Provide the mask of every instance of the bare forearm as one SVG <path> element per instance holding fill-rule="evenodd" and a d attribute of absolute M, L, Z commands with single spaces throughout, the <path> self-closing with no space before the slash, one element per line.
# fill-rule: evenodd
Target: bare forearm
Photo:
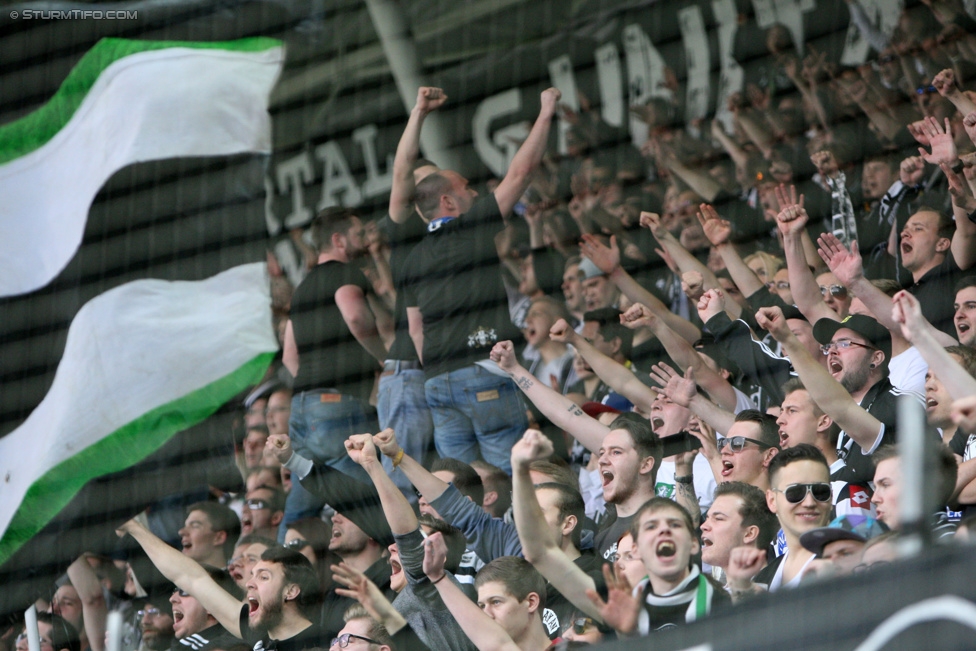
<path fill-rule="evenodd" d="M 425 499 L 429 502 L 441 496 L 449 485 L 434 475 L 414 459 L 408 455 L 404 454 L 398 466 Z"/>
<path fill-rule="evenodd" d="M 724 243 L 716 247 L 726 266 L 733 281 L 745 296 L 750 296 L 761 289 L 764 285 L 763 284 L 753 270 L 746 265 L 732 243 Z"/>
<path fill-rule="evenodd" d="M 415 106 L 411 113 L 398 145 L 394 159 L 393 178 L 389 207 L 390 218 L 397 223 L 403 223 L 410 218 L 414 208 L 414 194 L 415 188 L 413 172 L 413 166 L 419 156 L 419 148 L 421 129 L 427 113 Z"/>
<path fill-rule="evenodd" d="M 622 293 L 634 303 L 640 303 L 646 306 L 660 318 L 664 320 L 668 326 L 689 342 L 697 341 L 701 336 L 701 331 L 693 324 L 687 320 L 673 313 L 655 295 L 644 288 L 628 273 L 622 267 L 618 267 L 609 276 Z"/>
<path fill-rule="evenodd" d="M 379 496 L 384 514 L 394 535 L 403 535 L 415 531 L 419 525 L 416 515 L 404 496 L 387 474 L 381 463 L 376 461 L 363 467 L 372 480 Z"/>
<path fill-rule="evenodd" d="M 930 369 L 937 369 L 938 378 L 955 401 L 966 396 L 976 395 L 976 379 L 971 375 L 945 350 L 944 345 L 937 338 L 937 334 L 942 334 L 926 321 L 911 341 L 927 363 Z"/>
<path fill-rule="evenodd" d="M 500 625 L 490 618 L 450 580 L 444 578 L 436 581 L 435 586 L 442 600 L 463 631 L 479 651 L 520 651 L 510 637 Z"/>
<path fill-rule="evenodd" d="M 786 235 L 784 239 L 784 252 L 787 260 L 788 276 L 793 297 L 798 308 L 811 323 L 815 323 L 819 318 L 838 318 L 836 314 L 823 302 L 818 285 L 806 262 L 806 258 L 801 239 L 799 235 Z"/>
<path fill-rule="evenodd" d="M 704 396 L 697 394 L 689 404 L 689 409 L 709 426 L 717 432 L 724 434 L 728 432 L 735 421 L 735 415 L 730 411 L 720 407 Z"/>
<path fill-rule="evenodd" d="M 745 134 L 757 147 L 765 158 L 769 158 L 774 143 L 772 135 L 770 132 L 761 128 L 757 121 L 750 116 L 745 114 L 740 114 L 737 119 Z"/>
<path fill-rule="evenodd" d="M 608 428 L 589 416 L 575 403 L 567 397 L 555 391 L 550 387 L 539 381 L 520 365 L 507 371 L 517 385 L 529 399 L 553 424 L 569 433 L 591 452 L 598 453 Z"/>
<path fill-rule="evenodd" d="M 698 498 L 695 492 L 693 483 L 676 482 L 675 483 L 676 490 L 675 497 L 675 501 L 686 509 L 691 516 L 696 529 L 700 524 L 701 520 L 701 509 Z"/>
<path fill-rule="evenodd" d="M 100 581 L 84 555 L 77 559 L 69 566 L 67 574 L 82 603 L 85 630 L 92 651 L 102 651 L 104 647 L 107 613 L 107 607 Z"/>
<path fill-rule="evenodd" d="M 656 336 L 674 362 L 680 367 L 683 373 L 689 366 L 693 369 L 699 385 L 721 406 L 727 409 L 733 409 L 735 405 L 735 394 L 731 385 L 715 371 L 706 365 L 697 350 L 688 342 L 664 324 L 660 324 L 653 329 Z"/>
<path fill-rule="evenodd" d="M 697 170 L 693 170 L 675 159 L 667 163 L 667 167 L 679 178 L 683 181 L 706 202 L 711 203 L 721 190 L 721 186 L 713 179 L 709 176 Z"/>
<path fill-rule="evenodd" d="M 971 459 L 958 465 L 957 470 L 957 478 L 956 487 L 954 493 L 956 501 L 961 504 L 966 505 L 976 504 L 976 459 Z"/>
<path fill-rule="evenodd" d="M 653 391 L 639 380 L 631 370 L 601 352 L 594 346 L 581 337 L 577 337 L 573 340 L 573 345 L 595 373 L 615 391 L 642 408 L 648 410 L 656 397 Z"/>

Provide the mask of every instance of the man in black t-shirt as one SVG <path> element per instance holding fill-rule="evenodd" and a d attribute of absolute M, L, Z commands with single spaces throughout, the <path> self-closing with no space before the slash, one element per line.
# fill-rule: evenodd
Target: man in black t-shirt
<path fill-rule="evenodd" d="M 210 615 L 233 636 L 242 639 L 256 651 L 263 651 L 273 646 L 277 651 L 303 651 L 317 647 L 325 648 L 328 643 L 318 626 L 312 623 L 320 600 L 320 589 L 317 575 L 309 560 L 299 552 L 281 547 L 267 549 L 254 566 L 246 587 L 247 593 L 245 604 L 221 587 L 202 566 L 159 539 L 138 518 L 121 525 L 119 535 L 129 534 L 135 539 L 158 570 L 181 590 L 194 596 Z"/>
<path fill-rule="evenodd" d="M 378 333 L 369 300 L 371 292 L 369 283 L 355 262 L 365 251 L 364 230 L 359 218 L 346 208 L 329 208 L 318 214 L 312 224 L 312 234 L 319 251 L 318 262 L 295 291 L 285 335 L 283 363 L 295 377 L 288 433 L 296 450 L 316 463 L 328 464 L 347 474 L 365 479 L 361 469 L 347 458 L 343 444 L 350 435 L 375 428 L 375 417 L 368 402 L 375 376 L 387 354 Z M 287 499 L 284 519 L 278 534 L 281 541 L 288 523 L 319 514 L 324 502 L 295 484 Z"/>
<path fill-rule="evenodd" d="M 169 600 L 172 605 L 175 632 L 177 640 L 170 648 L 174 651 L 211 651 L 239 644 L 238 640 L 228 633 L 194 596 L 178 587 L 173 593 Z M 226 570 L 204 565 L 211 578 L 223 589 L 234 597 L 240 599 L 244 593 Z"/>
<path fill-rule="evenodd" d="M 509 316 L 507 296 L 501 277 L 501 265 L 494 242 L 495 235 L 504 228 L 504 221 L 528 186 L 531 173 L 538 167 L 546 148 L 549 131 L 560 95 L 554 88 L 542 92 L 542 107 L 532 130 L 510 164 L 508 172 L 493 194 L 475 202 L 477 195 L 463 176 L 450 170 L 430 174 L 416 186 L 417 207 L 429 222 L 428 235 L 415 249 L 409 260 L 408 316 L 410 332 L 421 355 L 427 379 L 425 385 L 426 397 L 434 420 L 436 449 L 440 455 L 470 462 L 479 457 L 510 472 L 509 450 L 529 425 L 515 385 L 487 357 L 495 342 L 518 336 Z"/>

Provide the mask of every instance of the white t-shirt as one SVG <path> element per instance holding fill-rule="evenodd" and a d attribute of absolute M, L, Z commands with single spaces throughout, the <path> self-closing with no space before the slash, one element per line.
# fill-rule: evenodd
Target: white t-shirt
<path fill-rule="evenodd" d="M 701 512 L 705 512 L 712 502 L 715 489 L 717 485 L 710 465 L 703 455 L 699 453 L 693 463 L 693 472 L 695 492 L 698 498 Z M 674 480 L 675 472 L 675 462 L 667 460 L 663 460 L 657 473 L 655 491 L 657 496 L 675 500 L 676 496 L 676 488 Z"/>
<path fill-rule="evenodd" d="M 924 396 L 925 392 L 925 376 L 929 367 L 915 346 L 911 347 L 892 358 L 889 365 L 889 380 L 895 388 L 904 391 L 911 391 Z"/>

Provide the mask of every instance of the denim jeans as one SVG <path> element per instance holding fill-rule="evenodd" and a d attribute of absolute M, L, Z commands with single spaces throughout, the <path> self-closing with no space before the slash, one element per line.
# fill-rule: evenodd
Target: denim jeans
<path fill-rule="evenodd" d="M 344 441 L 352 434 L 376 432 L 376 422 L 369 405 L 352 396 L 313 390 L 297 394 L 293 397 L 289 425 L 289 433 L 294 451 L 318 464 L 326 464 L 360 481 L 371 483 L 370 479 L 363 469 L 349 458 L 344 447 Z M 279 532 L 279 541 L 283 540 L 287 524 L 305 518 L 318 516 L 326 501 L 304 490 L 296 480 L 286 502 L 285 513 Z"/>
<path fill-rule="evenodd" d="M 438 454 L 442 457 L 456 458 L 469 463 L 479 457 L 511 474 L 510 454 L 515 442 L 521 438 L 528 426 L 526 410 L 517 387 L 511 379 L 494 374 L 477 365 L 469 366 L 427 379 L 425 386 L 427 401 L 432 413 L 435 431 L 434 438 Z"/>
<path fill-rule="evenodd" d="M 396 434 L 398 442 L 405 453 L 426 467 L 434 449 L 434 427 L 430 410 L 427 405 L 424 385 L 425 376 L 422 370 L 399 368 L 389 374 L 385 373 L 380 377 L 377 408 L 380 429 L 392 428 Z M 391 458 L 383 456 L 383 466 L 394 482 L 412 504 L 417 502 L 417 495 L 413 485 L 402 472 L 397 472 L 393 467 Z"/>

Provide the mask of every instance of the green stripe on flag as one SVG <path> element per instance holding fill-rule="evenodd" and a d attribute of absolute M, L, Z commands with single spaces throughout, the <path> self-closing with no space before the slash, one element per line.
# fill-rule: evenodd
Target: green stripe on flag
<path fill-rule="evenodd" d="M 274 357 L 274 352 L 259 354 L 232 373 L 178 399 L 154 409 L 117 430 L 51 469 L 31 485 L 0 542 L 0 566 L 4 563 L 68 504 L 88 481 L 129 467 L 144 459 L 160 448 L 176 434 L 206 419 L 230 399 L 261 380 Z"/>
<path fill-rule="evenodd" d="M 0 128 L 0 165 L 38 149 L 45 144 L 68 123 L 101 74 L 113 63 L 131 55 L 170 48 L 180 48 L 237 51 L 242 52 L 259 52 L 283 45 L 280 40 L 266 37 L 255 37 L 231 41 L 215 42 L 147 41 L 113 38 L 102 38 L 92 49 L 87 52 L 72 70 L 51 99 L 36 111 Z"/>

